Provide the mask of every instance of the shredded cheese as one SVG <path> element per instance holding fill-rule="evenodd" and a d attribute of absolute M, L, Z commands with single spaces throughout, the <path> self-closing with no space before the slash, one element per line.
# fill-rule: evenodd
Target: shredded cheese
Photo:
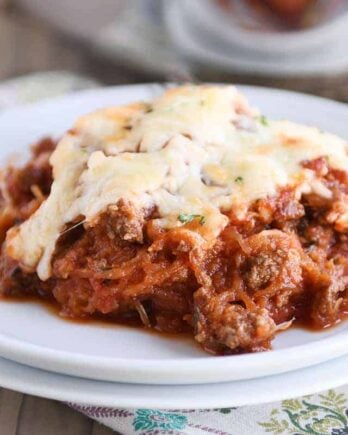
<path fill-rule="evenodd" d="M 117 203 L 123 197 L 139 208 L 156 206 L 161 216 L 158 223 L 166 228 L 183 225 L 177 215 L 204 216 L 203 235 L 208 239 L 217 237 L 229 220 L 222 212 L 235 208 L 236 213 L 243 213 L 251 201 L 276 194 L 278 187 L 293 185 L 300 194 L 311 190 L 327 198 L 331 192 L 316 180 L 314 172 L 301 166 L 302 161 L 325 156 L 332 167 L 348 170 L 347 143 L 336 136 L 308 127 L 285 121 L 267 121 L 255 110 L 250 107 L 242 95 L 232 86 L 187 86 L 170 90 L 153 102 L 105 109 L 80 118 L 72 129 L 61 140 L 51 158 L 54 180 L 50 194 L 33 216 L 17 228 L 10 231 L 7 238 L 7 252 L 29 270 L 37 272 L 42 280 L 51 276 L 51 260 L 57 240 L 67 224 L 74 221 L 78 216 L 83 216 L 88 224 L 109 205 Z"/>

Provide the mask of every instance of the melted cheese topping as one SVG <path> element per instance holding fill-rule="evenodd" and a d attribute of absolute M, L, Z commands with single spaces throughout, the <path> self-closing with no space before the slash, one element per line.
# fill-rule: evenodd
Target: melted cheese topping
<path fill-rule="evenodd" d="M 50 263 L 57 239 L 67 224 L 83 216 L 88 224 L 110 205 L 123 198 L 140 208 L 156 206 L 161 217 L 157 223 L 167 228 L 183 225 L 177 217 L 181 214 L 196 214 L 206 217 L 201 230 L 206 240 L 213 240 L 229 222 L 223 212 L 232 209 L 241 217 L 252 200 L 274 195 L 280 186 L 293 185 L 298 191 L 298 195 L 312 191 L 324 196 L 330 196 L 331 192 L 316 180 L 314 172 L 301 166 L 302 161 L 325 156 L 333 168 L 348 169 L 347 142 L 333 135 L 321 132 L 317 129 L 286 122 L 265 121 L 232 86 L 187 86 L 170 90 L 153 102 L 105 109 L 80 118 L 72 129 L 61 140 L 51 158 L 54 180 L 50 195 L 33 216 L 19 227 L 9 232 L 7 243 L 8 253 L 30 271 L 37 270 L 41 279 L 47 279 L 51 273 Z"/>

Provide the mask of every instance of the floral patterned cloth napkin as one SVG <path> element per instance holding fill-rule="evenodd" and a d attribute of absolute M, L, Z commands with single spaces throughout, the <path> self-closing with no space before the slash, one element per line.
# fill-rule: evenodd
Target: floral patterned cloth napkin
<path fill-rule="evenodd" d="M 287 435 L 348 435 L 348 386 L 320 394 L 270 404 L 235 408 L 192 410 L 178 410 L 162 411 L 151 409 L 124 409 L 70 405 L 75 409 L 124 435 L 136 434 L 141 435 L 200 435 L 207 434 L 230 435 L 256 435 L 260 434 Z"/>
<path fill-rule="evenodd" d="M 192 410 L 175 410 L 161 411 L 153 409 L 125 409 L 85 406 L 74 404 L 68 404 L 73 408 L 109 427 L 123 435 L 201 435 L 206 434 L 229 435 L 256 435 L 260 434 L 283 435 L 348 435 L 348 386 L 318 394 L 264 405 L 235 408 Z M 39 73 L 0 84 L 0 110 L 12 106 L 62 94 L 85 88 L 96 87 L 97 83 L 91 80 L 62 72 L 50 72 L 48 73 Z"/>

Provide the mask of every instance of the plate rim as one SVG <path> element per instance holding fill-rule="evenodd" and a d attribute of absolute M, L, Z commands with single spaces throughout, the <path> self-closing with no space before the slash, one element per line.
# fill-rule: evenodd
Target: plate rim
<path fill-rule="evenodd" d="M 288 373 L 256 379 L 218 384 L 174 386 L 168 385 L 156 385 L 124 384 L 91 380 L 54 373 L 20 364 L 0 358 L 0 385 L 5 388 L 24 393 L 49 399 L 75 403 L 85 406 L 102 406 L 116 408 L 152 408 L 165 410 L 180 409 L 209 409 L 229 407 L 254 406 L 318 393 L 329 389 L 342 387 L 348 384 L 348 373 L 345 369 L 348 363 L 348 355 L 316 366 L 312 368 L 306 368 Z"/>
<path fill-rule="evenodd" d="M 137 384 L 148 384 L 150 378 L 153 385 L 180 385 L 211 384 L 256 379 L 290 372 L 320 364 L 345 355 L 348 353 L 346 342 L 348 338 L 348 330 L 330 337 L 320 340 L 287 348 L 262 352 L 219 357 L 183 358 L 179 360 L 167 359 L 133 359 L 90 356 L 80 353 L 74 353 L 60 350 L 56 350 L 26 342 L 24 347 L 22 341 L 4 336 L 0 333 L 0 356 L 15 362 L 55 373 L 81 377 L 93 380 Z M 330 354 L 324 358 L 317 359 L 326 345 L 330 345 Z M 253 370 L 261 365 L 263 369 L 258 371 L 256 376 Z M 285 366 L 279 364 L 285 359 L 289 365 Z M 242 374 L 237 375 L 239 367 L 243 367 Z M 281 356 L 280 361 L 275 358 L 279 355 Z M 212 369 L 214 370 L 214 374 L 208 372 Z"/>

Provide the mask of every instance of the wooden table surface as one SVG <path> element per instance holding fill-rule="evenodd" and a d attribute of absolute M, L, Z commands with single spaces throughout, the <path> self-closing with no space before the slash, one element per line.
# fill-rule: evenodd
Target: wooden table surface
<path fill-rule="evenodd" d="M 0 435 L 110 435 L 115 433 L 107 428 L 91 420 L 80 413 L 71 409 L 66 405 L 55 401 L 39 398 L 3 389 L 0 389 Z"/>
<path fill-rule="evenodd" d="M 92 77 L 106 84 L 111 84 L 153 81 L 158 79 L 127 68 L 121 68 L 108 60 L 88 52 L 87 48 L 74 41 L 57 34 L 45 24 L 14 7 L 2 8 L 9 0 L 0 0 L 0 81 L 36 71 L 57 70 L 66 70 Z M 107 435 L 113 432 L 103 427 L 65 405 L 54 401 L 29 396 L 0 388 L 0 435 Z M 348 72 L 337 77 L 299 79 L 295 78 L 280 79 L 252 77 L 228 74 L 215 76 L 201 76 L 200 79 L 219 80 L 240 83 L 256 84 L 297 90 L 320 95 L 348 102 Z"/>

